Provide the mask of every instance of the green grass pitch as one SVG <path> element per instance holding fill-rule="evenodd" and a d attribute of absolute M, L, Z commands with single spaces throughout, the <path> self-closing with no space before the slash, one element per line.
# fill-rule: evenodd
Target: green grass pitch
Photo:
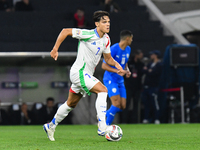
<path fill-rule="evenodd" d="M 97 125 L 60 125 L 56 128 L 55 137 L 55 142 L 49 141 L 44 131 L 42 126 L 0 126 L 0 150 L 200 150 L 200 124 L 169 124 L 153 125 L 155 124 L 148 125 L 144 125 L 140 124 L 136 125 L 131 124 L 129 125 L 121 124 L 117 124 L 123 129 L 123 135 L 122 139 L 118 142 L 108 142 L 105 137 L 101 137 L 97 135 Z"/>

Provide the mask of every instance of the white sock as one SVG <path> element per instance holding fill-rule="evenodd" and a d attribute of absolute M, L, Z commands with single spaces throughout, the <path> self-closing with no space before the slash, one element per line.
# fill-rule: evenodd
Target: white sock
<path fill-rule="evenodd" d="M 106 125 L 106 118 L 105 114 L 106 116 L 107 102 L 107 94 L 106 92 L 102 92 L 97 94 L 96 105 L 95 103 L 97 113 L 98 119 L 100 119 L 103 124 L 101 124 L 102 129 L 104 125 L 105 127 Z"/>
<path fill-rule="evenodd" d="M 60 106 L 57 111 L 53 119 L 50 123 L 50 127 L 55 128 L 68 114 L 73 108 L 69 107 L 67 104 L 67 102 L 66 102 Z"/>

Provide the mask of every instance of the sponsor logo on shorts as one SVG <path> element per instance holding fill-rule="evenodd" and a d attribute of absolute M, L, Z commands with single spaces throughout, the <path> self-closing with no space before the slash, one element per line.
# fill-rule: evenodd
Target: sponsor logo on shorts
<path fill-rule="evenodd" d="M 115 93 L 116 93 L 117 89 L 116 88 L 112 88 L 112 92 Z"/>

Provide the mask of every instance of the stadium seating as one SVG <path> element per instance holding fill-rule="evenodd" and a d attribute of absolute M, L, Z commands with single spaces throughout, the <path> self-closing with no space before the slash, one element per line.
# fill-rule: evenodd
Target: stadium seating
<path fill-rule="evenodd" d="M 94 24 L 91 18 L 94 11 L 103 9 L 103 6 L 100 6 L 97 1 L 89 0 L 75 0 L 71 1 L 61 0 L 57 1 L 53 0 L 32 0 L 31 2 L 35 11 L 29 12 L 15 12 L 11 13 L 1 12 L 0 15 L 0 36 L 1 52 L 8 51 L 49 51 L 52 47 L 60 31 L 65 27 L 73 27 L 73 22 L 72 18 L 73 14 L 78 6 L 81 6 L 85 8 L 86 17 L 90 24 L 92 29 L 94 28 Z M 120 31 L 124 29 L 128 29 L 132 31 L 134 35 L 134 41 L 131 46 L 133 50 L 136 49 L 142 49 L 145 54 L 154 49 L 158 49 L 164 52 L 166 46 L 173 43 L 174 37 L 164 37 L 162 28 L 159 21 L 150 21 L 148 12 L 146 11 L 146 7 L 137 5 L 137 1 L 127 0 L 116 0 L 123 12 L 117 13 L 111 13 L 111 30 L 109 34 L 110 35 L 112 44 L 113 44 L 119 41 L 119 35 Z M 68 37 L 68 42 L 63 43 L 60 49 L 62 51 L 77 51 L 77 40 Z"/>

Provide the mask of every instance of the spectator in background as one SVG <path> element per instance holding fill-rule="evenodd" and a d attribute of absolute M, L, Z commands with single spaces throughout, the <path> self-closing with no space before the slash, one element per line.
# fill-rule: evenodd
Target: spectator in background
<path fill-rule="evenodd" d="M 32 118 L 31 113 L 28 109 L 28 107 L 26 103 L 23 103 L 21 106 L 21 117 L 20 124 L 23 125 L 28 125 L 32 123 L 31 116 Z"/>
<path fill-rule="evenodd" d="M 48 97 L 46 101 L 46 105 L 42 108 L 43 120 L 43 122 L 50 122 L 54 116 L 54 115 L 56 112 L 54 108 L 54 98 L 50 97 Z"/>
<path fill-rule="evenodd" d="M 145 76 L 143 93 L 142 94 L 142 99 L 144 106 L 144 118 L 143 123 L 148 123 L 154 121 L 155 124 L 160 124 L 159 117 L 159 105 L 157 97 L 158 93 L 158 88 L 162 70 L 162 64 L 159 58 L 160 54 L 160 51 L 156 50 L 150 52 L 150 58 L 152 62 L 151 62 L 146 66 L 143 69 L 143 71 L 146 76 Z"/>
<path fill-rule="evenodd" d="M 12 11 L 11 7 L 8 1 L 6 0 L 0 0 L 0 11 L 4 11 L 8 12 Z"/>
<path fill-rule="evenodd" d="M 120 12 L 121 10 L 117 3 L 112 0 L 105 0 L 104 7 L 105 5 L 105 9 L 104 10 L 108 12 L 113 13 L 113 12 L 116 13 Z"/>
<path fill-rule="evenodd" d="M 28 109 L 28 107 L 26 103 L 23 103 L 21 106 L 21 108 L 19 104 L 14 104 L 10 106 L 9 111 L 10 124 L 13 125 L 26 125 L 31 124 L 31 113 Z"/>
<path fill-rule="evenodd" d="M 0 101 L 0 125 L 7 125 L 8 123 L 8 116 L 5 110 L 1 108 L 1 99 Z"/>
<path fill-rule="evenodd" d="M 130 78 L 125 78 L 125 83 L 127 94 L 127 98 L 126 109 L 122 112 L 121 119 L 120 119 L 122 123 L 139 123 L 138 112 L 139 110 L 140 112 L 139 102 L 140 102 L 142 86 L 142 80 L 144 63 L 142 61 L 143 57 L 143 53 L 141 50 L 137 50 L 134 52 L 134 56 L 132 57 L 131 58 L 128 63 L 128 67 L 131 72 L 131 74 Z M 133 104 L 132 109 L 133 107 L 133 111 L 130 114 L 128 110 L 131 104 Z M 131 100 L 133 100 L 133 103 L 131 103 Z M 130 119 L 129 117 L 130 116 Z"/>
<path fill-rule="evenodd" d="M 83 8 L 81 7 L 79 7 L 74 15 L 74 19 L 73 17 L 74 22 L 74 26 L 78 28 L 86 28 L 88 25 L 88 23 L 85 18 L 85 12 Z"/>
<path fill-rule="evenodd" d="M 15 6 L 14 4 L 15 8 L 15 11 L 32 11 L 33 9 L 31 4 L 29 0 L 23 0 L 16 2 Z"/>

